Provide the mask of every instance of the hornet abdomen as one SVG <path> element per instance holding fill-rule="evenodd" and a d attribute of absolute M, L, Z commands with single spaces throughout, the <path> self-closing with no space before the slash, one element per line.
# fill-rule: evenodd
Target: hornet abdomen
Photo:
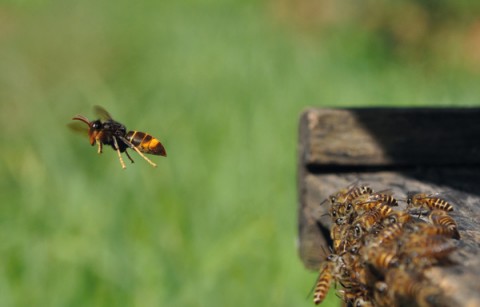
<path fill-rule="evenodd" d="M 127 140 L 131 142 L 134 146 L 140 150 L 141 152 L 151 154 L 163 156 L 167 156 L 166 151 L 162 143 L 155 138 L 150 135 L 143 132 L 137 131 L 129 131 L 126 135 Z"/>

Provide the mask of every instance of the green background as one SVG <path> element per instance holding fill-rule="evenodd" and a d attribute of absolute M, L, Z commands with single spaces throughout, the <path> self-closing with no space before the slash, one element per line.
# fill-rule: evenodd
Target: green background
<path fill-rule="evenodd" d="M 296 160 L 298 117 L 306 106 L 479 106 L 480 88 L 480 19 L 477 5 L 461 1 L 407 1 L 403 3 L 313 0 L 243 1 L 27 1 L 0 1 L 0 306 L 312 306 L 311 297 L 307 298 L 318 273 L 305 270 L 296 252 L 297 223 Z M 106 147 L 102 156 L 82 137 L 69 131 L 66 125 L 76 113 L 93 119 L 92 105 L 101 105 L 129 129 L 147 132 L 163 141 L 169 158 L 151 157 L 159 166 L 153 168 L 132 152 L 135 162 L 122 171 L 115 152 Z M 332 292 L 326 304 L 339 305 Z"/>

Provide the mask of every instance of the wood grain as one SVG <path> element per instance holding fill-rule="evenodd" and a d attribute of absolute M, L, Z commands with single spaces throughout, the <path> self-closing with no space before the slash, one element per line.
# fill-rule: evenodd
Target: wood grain
<path fill-rule="evenodd" d="M 307 109 L 301 117 L 302 157 L 304 165 L 317 167 L 338 165 L 355 166 L 412 166 L 421 165 L 425 166 L 464 165 L 480 165 L 480 108 L 472 109 Z"/>

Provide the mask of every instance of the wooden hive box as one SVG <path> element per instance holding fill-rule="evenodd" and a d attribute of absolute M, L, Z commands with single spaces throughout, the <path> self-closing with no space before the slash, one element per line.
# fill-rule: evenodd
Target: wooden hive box
<path fill-rule="evenodd" d="M 312 108 L 304 111 L 300 117 L 298 154 L 299 228 L 299 255 L 307 269 L 317 270 L 331 242 L 329 232 L 331 221 L 328 215 L 328 202 L 322 203 L 329 195 L 353 183 L 366 183 L 375 190 L 391 189 L 397 198 L 405 198 L 408 191 L 442 192 L 454 199 L 452 217 L 457 221 L 461 239 L 458 243 L 458 249 L 450 257 L 455 265 L 429 268 L 425 273 L 429 281 L 443 290 L 444 301 L 447 306 L 480 306 L 480 108 L 444 109 L 420 108 L 397 108 L 321 109 Z"/>

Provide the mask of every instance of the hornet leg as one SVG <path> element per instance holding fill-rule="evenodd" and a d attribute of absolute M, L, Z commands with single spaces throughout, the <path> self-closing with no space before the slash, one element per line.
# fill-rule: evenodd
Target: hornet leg
<path fill-rule="evenodd" d="M 121 154 L 116 137 L 113 137 L 114 145 L 116 150 L 118 154 L 119 159 L 122 167 L 124 170 L 126 167 L 126 166 L 121 155 Z"/>

